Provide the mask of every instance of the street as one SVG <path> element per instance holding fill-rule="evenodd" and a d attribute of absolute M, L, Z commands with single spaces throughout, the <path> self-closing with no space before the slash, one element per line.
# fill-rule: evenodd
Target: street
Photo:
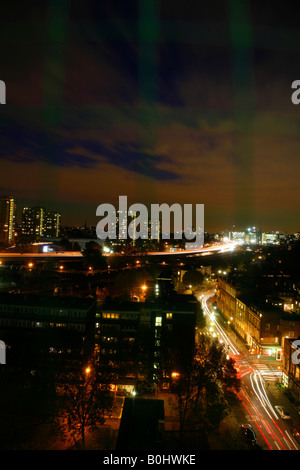
<path fill-rule="evenodd" d="M 240 425 L 247 424 L 252 427 L 263 450 L 300 450 L 300 444 L 292 434 L 293 427 L 299 427 L 299 416 L 282 390 L 278 388 L 281 375 L 281 361 L 274 360 L 257 356 L 250 353 L 243 342 L 236 336 L 232 330 L 224 327 L 209 300 L 213 293 L 211 292 L 202 296 L 201 300 L 203 311 L 207 319 L 207 329 L 213 336 L 217 336 L 227 347 L 228 356 L 236 361 L 235 367 L 238 371 L 241 382 L 241 388 L 238 394 L 241 405 L 241 411 L 237 418 Z M 278 405 L 282 406 L 290 413 L 290 419 L 282 419 L 274 407 Z"/>

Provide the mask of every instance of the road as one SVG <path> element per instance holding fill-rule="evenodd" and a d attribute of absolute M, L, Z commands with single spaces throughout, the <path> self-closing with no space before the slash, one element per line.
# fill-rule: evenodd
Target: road
<path fill-rule="evenodd" d="M 215 292 L 210 292 L 201 297 L 202 308 L 207 319 L 207 327 L 211 334 L 218 337 L 224 343 L 227 348 L 228 356 L 233 358 L 241 380 L 241 388 L 238 394 L 242 406 L 239 418 L 241 420 L 240 424 L 250 424 L 254 431 L 259 442 L 264 450 L 300 450 L 300 444 L 296 440 L 292 434 L 292 427 L 298 424 L 298 416 L 291 414 L 291 419 L 283 420 L 275 409 L 275 405 L 283 405 L 282 401 L 287 400 L 281 391 L 278 390 L 276 383 L 280 378 L 281 371 L 278 367 L 278 361 L 272 361 L 250 354 L 241 341 L 229 330 L 223 326 L 214 309 L 209 299 Z"/>

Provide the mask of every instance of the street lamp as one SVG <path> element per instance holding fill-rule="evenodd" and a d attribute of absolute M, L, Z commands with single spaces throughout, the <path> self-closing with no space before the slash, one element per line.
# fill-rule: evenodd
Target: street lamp
<path fill-rule="evenodd" d="M 171 375 L 173 379 L 175 379 L 179 377 L 181 375 L 177 372 L 172 372 L 172 374 Z"/>

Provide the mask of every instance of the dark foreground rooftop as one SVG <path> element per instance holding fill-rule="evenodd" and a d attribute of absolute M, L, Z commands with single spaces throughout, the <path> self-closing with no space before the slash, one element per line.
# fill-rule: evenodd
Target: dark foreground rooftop
<path fill-rule="evenodd" d="M 163 436 L 164 420 L 164 400 L 131 398 L 126 398 L 124 404 L 117 444 L 117 450 L 157 450 L 161 449 Z"/>

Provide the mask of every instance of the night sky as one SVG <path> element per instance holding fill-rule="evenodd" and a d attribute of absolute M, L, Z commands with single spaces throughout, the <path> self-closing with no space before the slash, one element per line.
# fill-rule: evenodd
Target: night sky
<path fill-rule="evenodd" d="M 39 205 L 62 212 L 62 225 L 97 224 L 96 209 L 99 204 L 109 202 L 117 205 L 119 195 L 127 195 L 130 203 L 205 204 L 205 230 L 210 232 L 255 225 L 263 230 L 300 231 L 300 107 L 291 102 L 291 83 L 300 78 L 300 7 L 291 1 L 222 1 L 118 0 L 87 1 L 39 0 L 26 2 L 13 2 L 1 10 L 0 27 L 0 79 L 6 82 L 7 104 L 1 106 L 0 194 L 15 196 L 22 204 Z"/>

